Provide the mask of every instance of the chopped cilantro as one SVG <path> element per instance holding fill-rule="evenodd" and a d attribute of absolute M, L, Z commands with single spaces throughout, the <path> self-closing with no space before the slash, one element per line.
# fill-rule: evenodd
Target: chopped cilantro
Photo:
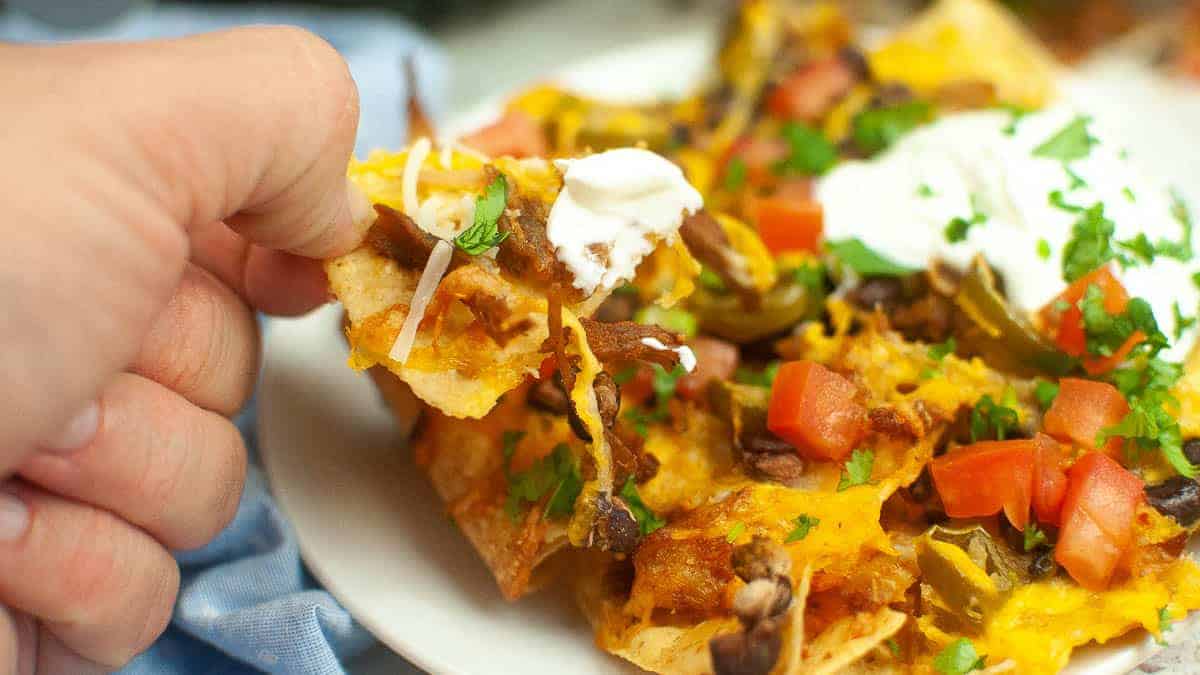
<path fill-rule="evenodd" d="M 682 365 L 677 365 L 673 370 L 669 372 L 659 364 L 652 364 L 653 375 L 652 380 L 652 388 L 655 394 L 656 404 L 654 409 L 648 411 L 640 408 L 632 407 L 626 411 L 623 417 L 633 424 L 635 431 L 644 438 L 648 435 L 648 428 L 650 424 L 662 422 L 670 418 L 669 402 L 675 393 L 677 382 L 686 372 Z"/>
<path fill-rule="evenodd" d="M 874 455 L 872 451 L 868 450 L 857 449 L 852 452 L 851 458 L 847 461 L 836 489 L 840 492 L 852 487 L 869 483 L 873 467 Z"/>
<path fill-rule="evenodd" d="M 657 516 L 642 500 L 635 484 L 634 477 L 630 476 L 620 491 L 619 495 L 633 514 L 643 536 L 647 536 L 665 525 L 665 521 Z"/>
<path fill-rule="evenodd" d="M 986 662 L 984 656 L 978 655 L 971 641 L 965 638 L 961 638 L 946 647 L 934 658 L 933 665 L 935 670 L 942 675 L 964 675 L 972 671 L 984 669 Z"/>
<path fill-rule="evenodd" d="M 785 538 L 784 543 L 790 543 L 802 540 L 806 538 L 812 529 L 820 524 L 820 519 L 804 514 L 802 514 L 793 520 L 795 526 L 791 532 Z"/>
<path fill-rule="evenodd" d="M 1136 198 L 1133 192 L 1130 187 L 1127 186 L 1122 189 L 1122 193 L 1129 202 L 1134 203 L 1136 202 Z"/>
<path fill-rule="evenodd" d="M 1129 253 L 1133 259 L 1123 257 L 1121 261 L 1123 267 L 1131 267 L 1133 263 L 1138 262 L 1148 265 L 1154 262 L 1157 251 L 1155 247 L 1144 233 L 1140 233 L 1132 239 L 1117 242 L 1117 247 Z"/>
<path fill-rule="evenodd" d="M 916 269 L 896 262 L 886 257 L 865 245 L 862 241 L 856 238 L 850 238 L 826 242 L 829 252 L 845 265 L 863 277 L 880 276 L 905 276 L 916 272 Z"/>
<path fill-rule="evenodd" d="M 1025 552 L 1030 552 L 1042 545 L 1047 543 L 1047 537 L 1044 531 L 1040 530 L 1035 523 L 1029 523 L 1025 529 L 1023 535 L 1024 539 L 1023 546 Z"/>
<path fill-rule="evenodd" d="M 739 521 L 733 525 L 726 535 L 726 541 L 731 544 L 735 542 L 746 530 L 746 526 L 744 522 Z"/>
<path fill-rule="evenodd" d="M 931 104 L 921 101 L 911 101 L 897 105 L 860 111 L 852 120 L 852 136 L 857 146 L 868 155 L 874 155 L 891 146 L 895 141 L 915 128 L 931 119 L 933 110 Z"/>
<path fill-rule="evenodd" d="M 1049 202 L 1051 205 L 1068 212 L 1077 213 L 1083 213 L 1086 209 L 1080 206 L 1072 204 L 1066 202 L 1063 194 L 1061 190 L 1055 190 L 1049 193 Z"/>
<path fill-rule="evenodd" d="M 1087 353 L 1108 358 L 1118 351 L 1134 333 L 1140 332 L 1146 337 L 1137 347 L 1144 351 L 1148 350 L 1154 353 L 1167 346 L 1167 338 L 1159 328 L 1150 305 L 1142 298 L 1130 299 L 1123 313 L 1116 315 L 1109 314 L 1105 306 L 1105 295 L 1098 285 L 1090 284 L 1078 304 L 1083 320 Z"/>
<path fill-rule="evenodd" d="M 1074 190 L 1084 188 L 1088 186 L 1088 183 L 1073 170 L 1071 168 L 1068 164 L 1064 163 L 1063 167 L 1070 180 L 1068 190 Z"/>
<path fill-rule="evenodd" d="M 569 516 L 573 511 L 575 501 L 582 489 L 582 480 L 577 460 L 565 443 L 556 446 L 550 454 L 540 459 L 523 472 L 508 475 L 508 495 L 505 505 L 505 512 L 514 520 L 518 519 L 523 505 L 536 503 L 549 494 L 543 514 L 543 518 L 552 519 Z"/>
<path fill-rule="evenodd" d="M 1072 228 L 1071 237 L 1063 248 L 1062 261 L 1063 279 L 1068 282 L 1073 282 L 1118 256 L 1113 249 L 1111 239 L 1115 229 L 1114 223 L 1104 216 L 1104 203 L 1098 203 L 1083 211 Z"/>
<path fill-rule="evenodd" d="M 679 307 L 666 308 L 652 304 L 639 309 L 634 316 L 634 322 L 644 325 L 657 325 L 669 331 L 682 334 L 687 337 L 694 337 L 699 330 L 698 319 L 691 313 Z"/>
<path fill-rule="evenodd" d="M 504 174 L 499 174 L 487 187 L 484 194 L 476 199 L 473 224 L 455 237 L 454 242 L 460 249 L 470 255 L 478 255 L 498 245 L 508 237 L 509 232 L 500 232 L 497 225 L 498 220 L 503 213 L 507 202 L 507 184 Z"/>
<path fill-rule="evenodd" d="M 1032 151 L 1035 156 L 1059 160 L 1065 162 L 1081 159 L 1089 155 L 1092 148 L 1098 141 L 1088 133 L 1088 125 L 1092 120 L 1086 116 L 1079 116 Z"/>
<path fill-rule="evenodd" d="M 1043 260 L 1048 260 L 1052 257 L 1052 252 L 1050 244 L 1046 239 L 1043 238 L 1038 240 L 1036 249 L 1038 257 Z"/>
<path fill-rule="evenodd" d="M 1034 393 L 1042 410 L 1047 410 L 1051 407 L 1059 392 L 1059 385 L 1055 383 L 1044 380 L 1037 380 Z"/>
<path fill-rule="evenodd" d="M 948 355 L 954 353 L 957 348 L 957 343 L 954 337 L 950 337 L 944 342 L 930 346 L 927 353 L 930 359 L 940 363 Z"/>
<path fill-rule="evenodd" d="M 776 377 L 781 364 L 779 361 L 772 361 L 766 365 L 762 371 L 755 371 L 749 368 L 739 367 L 735 373 L 735 381 L 739 383 L 767 388 L 771 388 Z"/>
<path fill-rule="evenodd" d="M 707 266 L 702 268 L 697 278 L 701 285 L 710 290 L 718 293 L 722 293 L 728 290 L 722 278 L 713 270 Z"/>
<path fill-rule="evenodd" d="M 947 241 L 954 243 L 962 242 L 966 239 L 969 228 L 975 225 L 981 224 L 987 221 L 987 215 L 982 213 L 977 195 L 971 194 L 971 200 L 972 214 L 970 219 L 959 217 L 954 218 L 948 223 L 944 229 L 944 235 Z"/>
<path fill-rule="evenodd" d="M 624 295 L 637 295 L 639 292 L 637 286 L 631 283 L 625 283 L 613 289 L 613 294 Z"/>
<path fill-rule="evenodd" d="M 782 134 L 790 147 L 790 155 L 773 168 L 778 173 L 799 173 L 807 175 L 819 175 L 824 173 L 837 162 L 837 149 L 821 132 L 801 124 L 792 122 L 784 126 Z"/>
<path fill-rule="evenodd" d="M 1172 308 L 1174 321 L 1173 337 L 1176 341 L 1180 340 L 1184 332 L 1197 323 L 1197 316 L 1185 316 L 1181 311 L 1179 302 L 1175 301 Z"/>
<path fill-rule="evenodd" d="M 1192 260 L 1194 253 L 1192 243 L 1192 238 L 1194 226 L 1194 222 L 1187 204 L 1177 190 L 1171 189 L 1171 196 L 1172 200 L 1171 211 L 1173 216 L 1181 226 L 1183 231 L 1179 241 L 1172 241 L 1161 238 L 1155 245 L 1156 252 L 1160 255 L 1183 262 L 1188 262 Z"/>
<path fill-rule="evenodd" d="M 998 440 L 1005 440 L 1008 433 L 1019 426 L 1019 415 L 1015 409 L 995 402 L 991 395 L 985 395 L 980 398 L 972 409 L 970 415 L 970 434 L 972 442 L 994 438 Z"/>
<path fill-rule="evenodd" d="M 1099 446 L 1113 436 L 1126 438 L 1136 450 L 1158 448 L 1177 473 L 1189 477 L 1195 477 L 1197 470 L 1182 452 L 1182 438 L 1178 422 L 1167 409 L 1177 408 L 1178 402 L 1170 395 L 1170 389 L 1182 377 L 1183 365 L 1151 356 L 1136 366 L 1122 368 L 1109 373 L 1109 379 L 1129 401 L 1131 411 L 1120 423 L 1102 430 L 1096 439 Z"/>
<path fill-rule="evenodd" d="M 1002 130 L 1005 135 L 1012 136 L 1016 134 L 1017 128 L 1017 124 L 1026 116 L 1030 114 L 1032 110 L 1016 104 L 1002 104 L 1000 107 L 1010 113 L 1011 117 L 1009 121 Z"/>
<path fill-rule="evenodd" d="M 895 658 L 899 658 L 901 655 L 901 649 L 899 644 L 896 640 L 892 638 L 888 638 L 885 642 L 889 650 Z"/>
<path fill-rule="evenodd" d="M 1193 284 L 1200 290 L 1200 272 L 1195 272 L 1191 277 Z"/>
<path fill-rule="evenodd" d="M 1160 635 L 1156 639 L 1161 646 L 1167 646 L 1167 643 L 1162 634 L 1172 631 L 1174 622 L 1170 613 L 1169 607 L 1165 606 L 1159 609 L 1158 616 L 1158 631 Z"/>
<path fill-rule="evenodd" d="M 927 183 L 923 183 L 917 187 L 916 194 L 920 197 L 925 198 L 929 198 L 935 196 L 933 189 Z"/>
<path fill-rule="evenodd" d="M 728 163 L 726 167 L 724 184 L 726 189 L 730 191 L 737 191 L 745 184 L 747 172 L 747 167 L 743 158 L 739 156 L 734 156 Z"/>

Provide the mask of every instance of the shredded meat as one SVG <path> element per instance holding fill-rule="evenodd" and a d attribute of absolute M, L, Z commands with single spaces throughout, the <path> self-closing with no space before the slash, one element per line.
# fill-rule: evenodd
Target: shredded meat
<path fill-rule="evenodd" d="M 798 480 L 804 473 L 804 463 L 796 454 L 747 453 L 743 452 L 742 457 L 742 462 L 752 476 L 762 480 L 768 480 L 785 484 Z"/>
<path fill-rule="evenodd" d="M 437 241 L 434 236 L 420 229 L 410 217 L 384 204 L 375 204 L 377 219 L 367 233 L 365 242 L 379 254 L 394 260 L 402 267 L 419 270 L 423 269 Z"/>
<path fill-rule="evenodd" d="M 514 276 L 535 284 L 548 286 L 557 283 L 566 289 L 572 289 L 573 277 L 568 269 L 557 259 L 554 246 L 549 241 L 546 230 L 548 215 L 547 207 L 538 199 L 518 194 L 509 200 L 509 208 L 498 220 L 498 229 L 509 235 L 498 249 L 497 262 L 502 269 Z"/>
<path fill-rule="evenodd" d="M 683 345 L 683 337 L 657 326 L 636 324 L 631 322 L 605 323 L 581 317 L 581 323 L 586 333 L 589 346 L 599 361 L 606 363 L 635 360 L 659 364 L 669 371 L 679 363 L 679 354 L 672 349 Z M 643 338 L 654 338 L 670 349 L 664 350 L 657 349 L 643 343 Z"/>
<path fill-rule="evenodd" d="M 488 335 L 499 345 L 503 347 L 511 339 L 527 331 L 532 325 L 532 321 L 527 317 L 521 317 L 514 322 L 507 300 L 486 292 L 482 289 L 460 299 L 471 312 L 484 328 Z"/>
<path fill-rule="evenodd" d="M 741 296 L 745 305 L 751 309 L 758 308 L 762 298 L 754 286 L 745 258 L 733 248 L 721 226 L 715 218 L 706 211 L 701 210 L 686 218 L 681 225 L 680 233 L 689 251 L 701 262 L 713 270 L 727 285 Z"/>
<path fill-rule="evenodd" d="M 731 558 L 734 571 L 742 580 L 748 583 L 756 579 L 786 576 L 791 572 L 791 560 L 787 552 L 781 545 L 766 537 L 760 535 L 753 537 L 749 543 L 735 547 Z"/>
<path fill-rule="evenodd" d="M 731 560 L 733 546 L 723 537 L 674 539 L 666 530 L 659 530 L 645 539 L 634 555 L 636 574 L 631 595 L 631 605 L 640 609 L 664 609 L 669 611 L 703 616 L 713 614 L 722 608 L 727 588 L 734 577 Z"/>

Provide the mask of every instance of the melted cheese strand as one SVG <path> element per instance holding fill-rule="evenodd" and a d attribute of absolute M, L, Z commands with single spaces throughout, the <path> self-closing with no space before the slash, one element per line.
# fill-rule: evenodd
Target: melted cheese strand
<path fill-rule="evenodd" d="M 596 468 L 596 479 L 585 484 L 580 496 L 576 501 L 577 506 L 568 531 L 568 536 L 574 545 L 579 546 L 584 544 L 592 529 L 595 513 L 595 500 L 600 495 L 611 495 L 613 486 L 611 450 L 606 442 L 593 384 L 602 367 L 588 345 L 586 333 L 578 319 L 571 311 L 564 307 L 561 312 L 563 329 L 570 328 L 570 334 L 581 359 L 581 367 L 570 394 L 574 406 L 592 438 L 590 449 Z"/>
<path fill-rule="evenodd" d="M 431 144 L 428 138 L 422 137 L 415 142 L 409 151 L 402 176 L 402 187 L 403 209 L 406 214 L 414 215 L 418 213 L 420 204 L 418 198 L 417 185 L 421 168 L 430 153 Z"/>
<path fill-rule="evenodd" d="M 454 247 L 445 240 L 439 240 L 433 249 L 415 290 L 408 313 L 405 318 L 400 331 L 389 353 L 389 358 L 403 365 L 409 356 L 419 327 L 429 303 L 449 265 L 453 254 Z"/>

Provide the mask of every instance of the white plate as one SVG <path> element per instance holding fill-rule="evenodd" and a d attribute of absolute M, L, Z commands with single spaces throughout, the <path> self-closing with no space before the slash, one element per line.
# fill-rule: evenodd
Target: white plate
<path fill-rule="evenodd" d="M 350 370 L 345 363 L 346 349 L 340 335 L 340 308 L 328 307 L 303 319 L 271 321 L 265 340 L 265 373 L 259 395 L 259 436 L 263 461 L 278 499 L 294 525 L 304 559 L 315 576 L 382 642 L 429 672 L 464 674 L 518 672 L 528 675 L 633 672 L 633 668 L 595 648 L 587 625 L 564 597 L 543 593 L 511 605 L 502 599 L 487 569 L 445 514 L 440 501 L 406 450 L 399 449 L 396 428 L 367 377 Z M 561 80 L 596 95 L 652 97 L 683 91 L 704 72 L 712 47 L 711 36 L 695 35 L 608 55 L 570 69 Z M 1129 671 L 1155 651 L 1154 642 L 1139 634 L 1102 646 L 1080 651 L 1068 672 L 1076 674 L 1117 675 Z M 496 105 L 484 106 L 451 127 L 464 130 L 496 113 Z"/>

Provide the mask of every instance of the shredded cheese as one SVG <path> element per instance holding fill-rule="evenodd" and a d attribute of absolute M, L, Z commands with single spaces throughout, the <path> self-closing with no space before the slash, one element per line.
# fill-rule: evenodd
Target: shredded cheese
<path fill-rule="evenodd" d="M 403 365 L 409 356 L 419 327 L 429 303 L 449 265 L 453 254 L 453 246 L 445 240 L 439 240 L 431 254 L 416 287 L 410 306 L 399 333 L 389 353 L 389 358 Z"/>
<path fill-rule="evenodd" d="M 596 497 L 601 494 L 612 495 L 613 485 L 611 451 L 606 440 L 593 385 L 602 367 L 588 345 L 586 333 L 578 319 L 572 312 L 564 307 L 561 312 L 563 329 L 570 329 L 571 338 L 581 359 L 581 367 L 570 394 L 574 406 L 592 438 L 590 449 L 596 468 L 596 479 L 587 482 L 576 503 L 577 507 L 568 530 L 569 537 L 575 546 L 583 545 L 591 531 L 594 518 Z M 583 504 L 585 508 L 579 508 L 578 504 Z"/>
<path fill-rule="evenodd" d="M 420 206 L 418 198 L 417 185 L 421 168 L 431 151 L 431 144 L 428 138 L 422 137 L 413 144 L 407 156 L 402 177 L 402 187 L 403 209 L 406 214 L 417 215 Z"/>

